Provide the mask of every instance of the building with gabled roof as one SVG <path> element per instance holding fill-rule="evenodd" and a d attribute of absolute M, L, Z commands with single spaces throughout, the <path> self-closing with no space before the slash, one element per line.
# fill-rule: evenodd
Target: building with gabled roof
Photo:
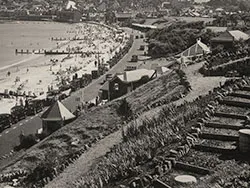
<path fill-rule="evenodd" d="M 152 79 L 156 77 L 157 75 L 155 70 L 141 69 L 135 69 L 137 70 L 128 71 L 122 72 L 124 73 L 117 74 L 110 80 L 105 82 L 103 86 L 100 88 L 101 94 L 101 99 L 107 99 L 112 100 L 116 98 L 120 97 L 128 93 Z"/>
<path fill-rule="evenodd" d="M 247 34 L 239 30 L 234 30 L 230 31 L 226 31 L 222 33 L 217 37 L 211 39 L 211 45 L 212 49 L 216 48 L 218 45 L 222 45 L 224 48 L 229 49 L 233 47 L 233 43 L 236 41 L 241 41 L 239 40 L 245 41 L 249 40 L 250 36 Z"/>
<path fill-rule="evenodd" d="M 169 68 L 156 66 L 154 70 L 144 69 L 138 69 L 130 71 L 126 71 L 120 74 L 116 74 L 111 80 L 105 82 L 101 88 L 100 89 L 100 97 L 101 99 L 105 99 L 112 100 L 122 96 L 132 91 L 151 80 L 155 78 L 159 75 L 161 75 L 166 72 L 170 70 Z"/>
<path fill-rule="evenodd" d="M 202 43 L 200 39 L 198 39 L 196 43 L 178 55 L 178 56 L 190 58 L 204 55 L 205 54 L 210 53 L 210 49 L 209 48 L 206 44 Z"/>

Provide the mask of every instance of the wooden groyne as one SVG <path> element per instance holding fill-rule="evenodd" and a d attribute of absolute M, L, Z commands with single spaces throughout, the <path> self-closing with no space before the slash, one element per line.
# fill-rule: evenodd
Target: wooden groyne
<path fill-rule="evenodd" d="M 26 49 L 28 50 L 20 49 L 21 50 L 16 49 L 15 52 L 16 56 L 18 54 L 45 54 L 45 50 L 40 50 L 42 49 L 36 50 L 30 50 Z"/>
<path fill-rule="evenodd" d="M 79 51 L 69 51 L 71 52 L 67 51 L 63 51 L 65 50 L 59 51 L 60 50 L 52 51 L 54 50 L 46 51 L 45 49 L 44 54 L 47 55 L 61 55 L 76 54 L 82 54 L 86 55 L 95 54 L 102 54 L 104 53 L 97 52 L 93 52 Z"/>
<path fill-rule="evenodd" d="M 53 37 L 52 36 L 51 41 L 73 41 L 84 40 L 86 39 L 78 37 L 68 38 L 62 38 L 58 37 L 60 38 L 56 37 Z"/>
<path fill-rule="evenodd" d="M 37 50 L 27 50 L 29 49 L 25 50 L 21 49 L 21 50 L 16 49 L 15 52 L 16 56 L 18 54 L 24 55 L 33 54 L 37 54 L 54 55 L 62 55 L 75 54 L 88 55 L 93 54 L 91 55 L 98 54 L 105 54 L 100 52 L 86 51 L 73 51 L 57 50 L 39 50 L 41 49 Z"/>

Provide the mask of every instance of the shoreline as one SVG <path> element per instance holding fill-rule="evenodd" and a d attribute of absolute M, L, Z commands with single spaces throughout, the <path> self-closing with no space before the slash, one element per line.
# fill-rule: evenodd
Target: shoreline
<path fill-rule="evenodd" d="M 80 78 L 84 74 L 91 74 L 91 70 L 96 70 L 99 68 L 95 62 L 99 61 L 99 63 L 105 63 L 121 48 L 126 44 L 128 38 L 126 38 L 128 34 L 125 31 L 122 35 L 122 41 L 117 40 L 121 34 L 117 34 L 113 28 L 110 32 L 110 28 L 104 27 L 103 25 L 90 23 L 85 23 L 81 24 L 75 24 L 72 32 L 77 36 L 83 36 L 84 40 L 77 41 L 71 40 L 64 41 L 59 44 L 55 42 L 56 46 L 50 49 L 67 50 L 74 51 L 78 49 L 89 52 L 89 54 L 80 54 L 58 55 L 51 55 L 31 54 L 25 59 L 13 64 L 5 66 L 0 68 L 1 75 L 0 78 L 0 93 L 7 93 L 10 91 L 16 92 L 19 94 L 33 95 L 38 96 L 47 92 L 48 87 L 52 87 L 56 90 L 64 82 L 69 82 L 74 74 L 78 74 Z M 2 111 L 8 111 L 10 107 L 19 103 L 14 98 L 10 100 L 5 99 L 1 100 L 1 104 L 6 107 L 0 109 Z M 98 52 L 98 55 L 93 52 Z M 11 71 L 9 75 L 9 71 Z"/>
<path fill-rule="evenodd" d="M 4 65 L 2 68 L 0 65 L 0 73 L 5 72 L 3 71 L 8 71 L 8 69 L 10 69 L 19 65 L 21 65 L 28 61 L 37 59 L 33 57 L 34 58 L 29 57 L 32 56 L 37 56 L 37 58 L 41 58 L 42 56 L 46 57 L 47 56 L 52 56 L 54 55 L 37 54 L 33 54 L 33 53 L 28 55 L 26 54 L 15 54 L 16 56 L 30 56 L 22 60 L 13 60 L 14 63 L 13 63 L 9 65 Z M 65 23 L 53 21 L 52 21 L 48 23 L 51 24 L 51 23 L 62 24 L 68 24 L 78 26 L 76 25 L 82 24 L 91 25 L 95 25 L 104 27 L 113 31 L 113 32 L 117 30 L 117 29 L 111 26 L 104 24 L 92 21 L 81 22 L 77 23 L 69 24 L 71 23 Z M 8 23 L 12 22 L 17 23 L 21 21 L 21 22 L 25 22 L 23 23 L 24 25 L 26 21 L 27 22 L 41 22 L 45 23 L 49 21 L 42 21 L 18 20 L 8 20 L 10 21 L 6 23 Z M 72 40 L 67 40 L 62 42 L 60 42 L 59 48 L 60 48 L 70 43 L 71 41 Z M 49 48 L 45 51 L 51 51 L 58 49 L 58 47 L 56 46 L 52 47 L 47 47 Z M 0 18 L 0 25 L 2 20 Z M 4 24 L 3 22 L 2 24 Z"/>

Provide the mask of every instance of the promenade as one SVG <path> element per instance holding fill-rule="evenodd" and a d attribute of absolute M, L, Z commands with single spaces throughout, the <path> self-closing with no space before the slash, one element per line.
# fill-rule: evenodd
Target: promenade
<path fill-rule="evenodd" d="M 4 156 L 9 155 L 12 151 L 14 146 L 19 145 L 19 136 L 22 130 L 25 135 L 37 133 L 35 132 L 42 127 L 42 122 L 40 118 L 42 112 L 35 116 L 29 117 L 25 120 L 21 121 L 16 124 L 12 125 L 12 127 L 3 131 L 0 135 L 0 169 L 7 165 L 11 161 L 24 153 L 22 152 L 14 153 L 10 156 L 4 159 L 3 155 Z M 141 55 L 142 52 L 138 50 L 140 45 L 144 44 L 143 39 L 136 39 L 128 53 L 111 69 L 104 75 L 95 80 L 93 80 L 91 84 L 84 88 L 75 92 L 69 97 L 62 102 L 67 108 L 73 111 L 75 110 L 76 106 L 80 101 L 77 100 L 80 96 L 83 102 L 89 101 L 93 99 L 98 95 L 99 89 L 102 85 L 100 84 L 104 79 L 107 74 L 112 74 L 122 72 L 133 55 Z M 125 29 L 129 34 L 133 34 L 137 32 L 127 28 Z"/>

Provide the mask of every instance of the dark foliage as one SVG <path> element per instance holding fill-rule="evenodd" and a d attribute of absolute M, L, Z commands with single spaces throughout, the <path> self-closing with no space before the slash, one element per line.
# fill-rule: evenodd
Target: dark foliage
<path fill-rule="evenodd" d="M 122 99 L 121 103 L 118 109 L 117 108 L 117 113 L 123 117 L 125 121 L 129 119 L 129 117 L 130 119 L 132 115 L 132 111 L 130 105 L 127 101 L 125 97 L 124 99 Z"/>
<path fill-rule="evenodd" d="M 173 54 L 177 54 L 186 49 L 195 43 L 198 38 L 200 38 L 203 42 L 208 44 L 211 38 L 215 36 L 215 34 L 211 31 L 210 30 L 205 32 L 203 31 L 204 27 L 204 22 L 200 21 L 199 22 L 185 23 L 181 22 L 162 29 L 160 29 L 153 31 L 149 31 L 147 34 L 147 38 L 148 36 L 150 42 L 149 47 L 149 52 L 148 50 L 149 55 L 150 55 L 155 58 L 160 57 L 165 57 Z"/>

